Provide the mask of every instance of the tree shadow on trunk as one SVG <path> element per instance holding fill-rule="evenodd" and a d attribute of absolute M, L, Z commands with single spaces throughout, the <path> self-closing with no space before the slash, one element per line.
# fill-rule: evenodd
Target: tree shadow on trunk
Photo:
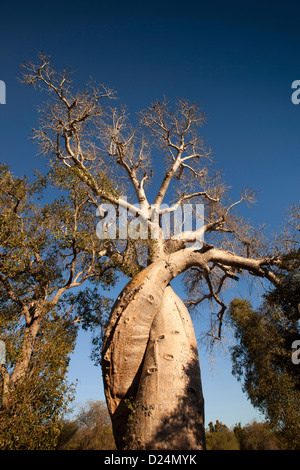
<path fill-rule="evenodd" d="M 165 289 L 163 300 L 151 326 L 149 338 L 143 361 L 143 366 L 140 377 L 132 414 L 129 418 L 129 428 L 126 436 L 127 442 L 126 447 L 132 449 L 205 449 L 204 428 L 204 405 L 197 345 L 192 322 L 188 311 L 183 303 L 170 286 Z"/>
<path fill-rule="evenodd" d="M 146 444 L 145 449 L 150 450 L 170 449 L 175 450 L 205 450 L 204 413 L 204 404 L 202 391 L 199 387 L 199 365 L 197 357 L 197 350 L 194 350 L 195 358 L 189 363 L 183 366 L 183 371 L 184 375 L 187 379 L 186 384 L 182 391 L 181 395 L 175 397 L 166 390 L 166 394 L 165 398 L 168 403 L 168 407 L 174 408 L 165 415 L 164 410 L 160 410 L 158 405 L 158 411 L 160 414 L 160 424 L 156 429 L 151 440 Z M 149 414 L 149 410 L 144 410 L 145 420 Z M 151 412 L 149 417 L 151 420 Z"/>

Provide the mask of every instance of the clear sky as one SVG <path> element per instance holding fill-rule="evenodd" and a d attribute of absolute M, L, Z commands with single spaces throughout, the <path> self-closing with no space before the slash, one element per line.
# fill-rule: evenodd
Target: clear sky
<path fill-rule="evenodd" d="M 244 186 L 259 189 L 257 204 L 244 213 L 256 226 L 266 222 L 270 231 L 277 231 L 288 206 L 299 201 L 300 106 L 292 103 L 292 82 L 300 78 L 299 52 L 300 48 L 299 2 L 239 1 L 133 1 L 111 1 L 53 2 L 6 2 L 1 4 L 0 57 L 0 79 L 6 83 L 6 104 L 0 106 L 1 161 L 9 164 L 16 175 L 31 175 L 34 168 L 44 169 L 45 162 L 36 156 L 37 150 L 29 139 L 37 118 L 36 105 L 41 101 L 40 94 L 18 84 L 19 66 L 24 60 L 35 60 L 39 50 L 51 55 L 58 68 L 69 65 L 77 72 L 75 77 L 80 86 L 92 76 L 95 80 L 117 89 L 120 100 L 133 113 L 148 106 L 152 101 L 165 95 L 170 99 L 184 97 L 202 104 L 210 119 L 202 132 L 214 154 L 216 165 L 224 171 L 227 184 L 232 187 L 231 195 L 234 200 Z M 229 426 L 239 421 L 246 423 L 259 416 L 242 393 L 240 384 L 232 377 L 229 358 L 217 352 L 212 374 L 207 353 L 200 346 L 200 357 L 206 406 L 206 423 L 219 419 Z M 70 366 L 70 380 L 79 379 L 76 401 L 82 403 L 89 399 L 104 399 L 100 369 L 93 366 L 89 360 L 89 336 L 80 334 L 80 340 Z M 195 323 L 196 333 L 202 328 L 198 319 Z M 180 293 L 181 287 L 179 283 L 175 286 Z"/>

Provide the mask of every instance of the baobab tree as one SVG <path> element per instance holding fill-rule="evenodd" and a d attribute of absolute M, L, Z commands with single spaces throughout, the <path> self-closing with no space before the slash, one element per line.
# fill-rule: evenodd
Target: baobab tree
<path fill-rule="evenodd" d="M 26 84 L 46 90 L 50 100 L 41 107 L 39 125 L 34 131 L 34 139 L 40 144 L 41 152 L 60 162 L 75 173 L 85 185 L 87 193 L 102 219 L 99 232 L 102 237 L 106 227 L 105 255 L 118 263 L 118 269 L 129 277 L 129 282 L 114 303 L 104 337 L 101 363 L 106 399 L 112 422 L 116 444 L 119 449 L 205 449 L 204 405 L 197 345 L 192 322 L 187 307 L 174 291 L 170 283 L 177 275 L 190 271 L 190 282 L 201 286 L 199 298 L 193 300 L 198 303 L 209 298 L 216 303 L 219 311 L 213 316 L 211 336 L 220 337 L 222 322 L 226 307 L 221 295 L 229 279 L 238 279 L 244 272 L 276 284 L 276 268 L 280 262 L 276 254 L 268 252 L 254 228 L 235 214 L 236 206 L 243 202 L 252 202 L 254 195 L 251 191 L 242 191 L 240 200 L 230 203 L 227 189 L 219 173 L 209 170 L 212 159 L 211 154 L 199 132 L 207 118 L 201 107 L 182 99 L 173 105 L 166 100 L 157 101 L 130 121 L 128 111 L 115 105 L 115 93 L 108 87 L 90 82 L 85 90 L 74 93 L 71 71 L 56 72 L 47 56 L 40 55 L 37 63 L 28 62 L 24 64 L 23 80 Z M 175 231 L 165 230 L 164 224 L 183 205 L 189 206 L 190 214 L 196 214 L 199 207 L 204 209 L 202 223 Z M 118 220 L 126 213 L 128 224 L 127 238 L 120 235 L 125 225 L 118 225 L 113 238 L 107 216 L 110 207 L 115 207 Z"/>

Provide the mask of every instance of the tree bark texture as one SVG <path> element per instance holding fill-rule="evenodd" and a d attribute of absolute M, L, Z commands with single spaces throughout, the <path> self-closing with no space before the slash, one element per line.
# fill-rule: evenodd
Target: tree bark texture
<path fill-rule="evenodd" d="M 34 346 L 34 343 L 39 330 L 42 319 L 41 315 L 35 311 L 36 317 L 30 322 L 26 322 L 24 334 L 20 352 L 17 360 L 11 375 L 7 371 L 4 366 L 1 372 L 3 377 L 2 398 L 2 405 L 5 409 L 9 405 L 9 401 L 14 388 L 18 383 L 20 381 L 24 380 L 26 373 L 28 369 Z"/>
<path fill-rule="evenodd" d="M 149 266 L 140 273 L 126 286 L 113 307 L 108 327 L 105 335 L 102 358 L 102 367 L 106 400 L 111 417 L 117 449 L 205 449 L 204 424 L 204 405 L 196 340 L 191 319 L 185 306 L 169 284 L 173 276 L 172 268 L 163 260 Z"/>

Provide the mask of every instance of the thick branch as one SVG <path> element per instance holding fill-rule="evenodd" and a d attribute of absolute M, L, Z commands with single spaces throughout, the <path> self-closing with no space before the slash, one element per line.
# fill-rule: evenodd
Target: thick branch
<path fill-rule="evenodd" d="M 177 154 L 177 156 L 174 162 L 171 167 L 164 176 L 163 180 L 160 187 L 156 197 L 154 203 L 159 208 L 161 205 L 170 183 L 177 171 L 180 166 L 181 162 L 181 156 L 182 152 L 180 149 Z"/>

